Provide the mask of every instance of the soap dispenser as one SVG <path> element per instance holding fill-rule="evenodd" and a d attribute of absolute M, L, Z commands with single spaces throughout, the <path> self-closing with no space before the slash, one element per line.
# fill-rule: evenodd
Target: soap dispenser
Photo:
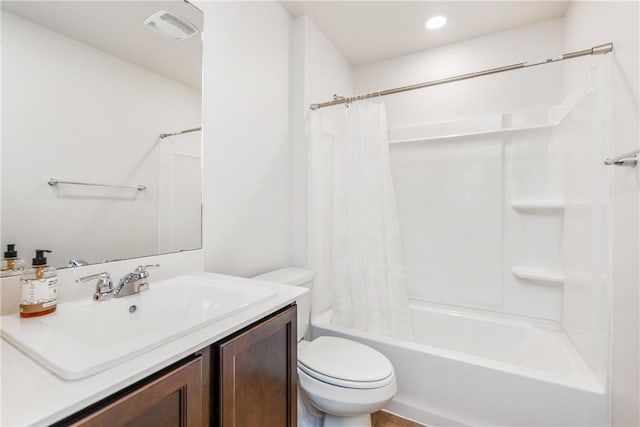
<path fill-rule="evenodd" d="M 8 244 L 7 249 L 4 253 L 4 257 L 2 260 L 1 268 L 0 277 L 5 277 L 18 275 L 23 273 L 25 265 L 22 259 L 18 258 L 18 254 L 15 248 L 15 244 Z"/>
<path fill-rule="evenodd" d="M 26 270 L 24 274 L 20 279 L 21 292 L 20 305 L 20 317 L 37 317 L 52 313 L 56 310 L 57 302 L 57 274 L 55 268 L 51 267 L 47 264 L 47 258 L 43 256 L 45 252 L 51 253 L 51 250 L 46 250 L 36 249 L 36 256 L 33 260 L 32 267 Z"/>

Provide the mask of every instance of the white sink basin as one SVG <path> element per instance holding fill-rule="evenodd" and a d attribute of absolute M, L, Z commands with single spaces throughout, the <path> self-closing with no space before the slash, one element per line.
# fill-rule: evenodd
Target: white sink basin
<path fill-rule="evenodd" d="M 168 342 L 175 338 L 215 322 L 275 296 L 276 292 L 265 288 L 236 284 L 231 285 L 213 278 L 198 276 L 185 276 L 151 284 L 151 289 L 135 295 L 99 302 L 87 300 L 59 304 L 56 313 L 39 318 L 21 319 L 18 314 L 1 317 L 1 336 L 42 365 L 64 379 L 80 379 L 104 370 Z"/>

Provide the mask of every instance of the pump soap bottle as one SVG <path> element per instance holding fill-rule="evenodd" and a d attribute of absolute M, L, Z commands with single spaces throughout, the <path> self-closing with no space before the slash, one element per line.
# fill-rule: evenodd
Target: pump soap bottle
<path fill-rule="evenodd" d="M 15 244 L 8 244 L 7 249 L 4 253 L 4 257 L 2 261 L 0 277 L 5 277 L 18 275 L 23 273 L 25 265 L 22 259 L 18 258 L 18 254 L 15 248 Z"/>
<path fill-rule="evenodd" d="M 43 250 L 37 249 L 32 267 L 26 270 L 24 275 L 20 279 L 21 292 L 20 307 L 20 317 L 37 317 L 52 313 L 56 310 L 57 302 L 57 274 L 55 268 L 51 267 L 47 265 L 47 258 L 43 256 L 45 252 L 52 252 L 49 250 Z"/>

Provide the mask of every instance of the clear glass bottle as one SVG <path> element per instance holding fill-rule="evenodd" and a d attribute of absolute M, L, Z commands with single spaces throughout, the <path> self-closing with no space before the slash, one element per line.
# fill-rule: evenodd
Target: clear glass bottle
<path fill-rule="evenodd" d="M 46 315 L 55 312 L 57 305 L 57 273 L 55 269 L 47 264 L 47 258 L 43 256 L 45 252 L 52 252 L 49 250 L 36 249 L 36 256 L 33 260 L 32 267 L 26 270 L 20 280 L 21 291 L 20 306 L 20 317 L 36 317 Z"/>
<path fill-rule="evenodd" d="M 15 249 L 15 244 L 8 244 L 7 249 L 4 253 L 4 257 L 2 261 L 0 272 L 0 277 L 5 277 L 18 275 L 23 273 L 25 265 L 24 261 L 18 257 L 18 253 Z"/>

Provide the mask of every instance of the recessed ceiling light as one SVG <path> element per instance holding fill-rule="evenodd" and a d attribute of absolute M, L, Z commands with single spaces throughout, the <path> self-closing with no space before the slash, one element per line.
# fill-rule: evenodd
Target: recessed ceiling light
<path fill-rule="evenodd" d="M 447 20 L 446 16 L 442 15 L 434 15 L 426 21 L 425 25 L 427 29 L 434 30 L 444 27 L 447 22 Z"/>

